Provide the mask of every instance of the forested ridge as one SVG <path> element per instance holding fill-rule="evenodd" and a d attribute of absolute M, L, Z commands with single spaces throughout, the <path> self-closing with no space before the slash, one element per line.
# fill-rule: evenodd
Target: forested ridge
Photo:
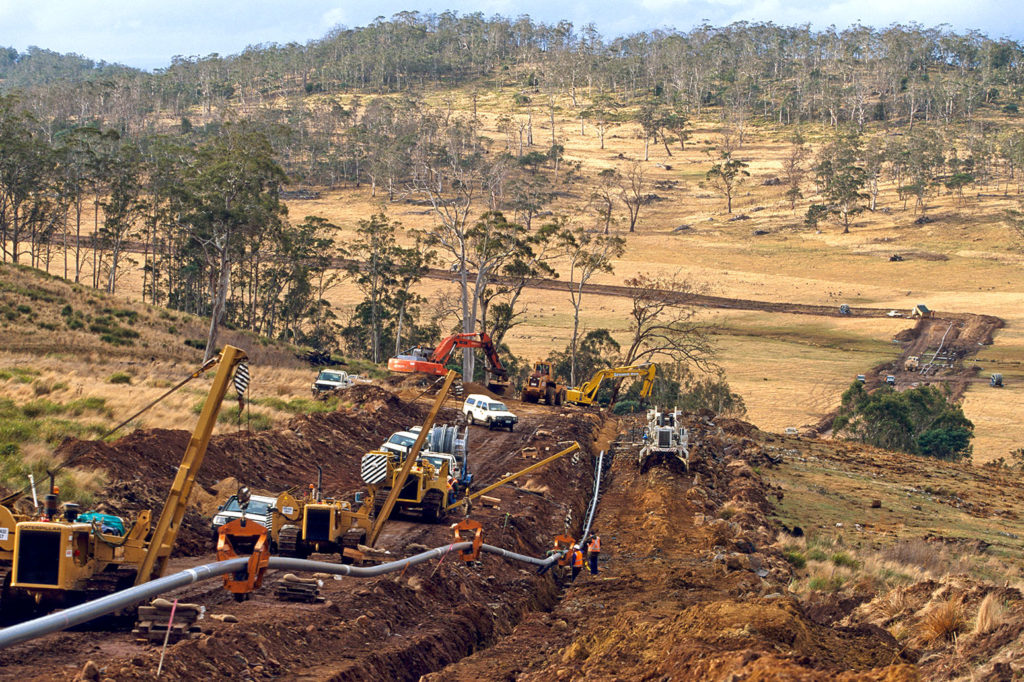
<path fill-rule="evenodd" d="M 433 259 L 460 273 L 461 298 L 449 313 L 465 331 L 483 329 L 499 339 L 517 321 L 517 300 L 527 278 L 551 273 L 552 258 L 569 258 L 573 287 L 604 267 L 623 246 L 610 227 L 619 223 L 634 232 L 654 188 L 645 170 L 652 145 L 664 147 L 665 158 L 686 145 L 696 124 L 711 126 L 721 136 L 705 185 L 721 193 L 729 213 L 734 191 L 749 174 L 737 152 L 752 126 L 770 124 L 790 140 L 791 150 L 776 181 L 794 211 L 806 209 L 809 226 L 834 217 L 848 231 L 852 215 L 873 208 L 883 183 L 922 213 L 935 191 L 959 192 L 976 183 L 1021 191 L 1024 135 L 1016 120 L 1024 91 L 1024 47 L 1015 41 L 916 25 L 817 31 L 768 23 L 645 32 L 609 40 L 590 27 L 471 15 L 402 13 L 359 29 L 338 29 L 305 45 L 260 45 L 231 56 L 180 57 L 152 73 L 40 49 L 0 49 L 0 241 L 4 260 L 47 268 L 58 261 L 65 277 L 114 292 L 130 258 L 126 244 L 142 244 L 143 300 L 212 317 L 210 349 L 218 320 L 272 336 L 319 345 L 342 336 L 351 348 L 379 360 L 386 351 L 438 332 L 436 317 L 417 326 L 418 299 L 412 286 Z M 381 200 L 417 202 L 433 214 L 435 224 L 412 250 L 394 242 L 399 226 L 382 214 L 362 222 L 359 241 L 336 250 L 334 225 L 321 218 L 289 219 L 283 200 L 287 186 L 364 187 Z M 556 133 L 555 116 L 601 138 L 614 126 L 629 126 L 645 142 L 643 156 L 597 171 L 564 159 L 565 139 Z M 333 255 L 374 265 L 346 273 L 367 296 L 350 320 L 338 320 L 323 295 L 336 281 Z M 477 114 L 477 100 L 485 95 L 501 103 L 486 125 Z M 571 211 L 592 213 L 596 230 L 565 221 Z M 803 135 L 810 129 L 827 138 L 812 149 Z"/>

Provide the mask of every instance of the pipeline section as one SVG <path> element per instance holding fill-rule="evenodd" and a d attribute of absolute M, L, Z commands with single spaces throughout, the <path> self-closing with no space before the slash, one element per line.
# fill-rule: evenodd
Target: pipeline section
<path fill-rule="evenodd" d="M 0 629 L 0 649 L 66 629 L 133 606 L 166 592 L 247 568 L 249 557 L 237 558 L 206 564 L 164 577 L 76 606 L 26 622 Z M 360 567 L 342 564 L 285 557 L 269 557 L 268 569 L 305 571 L 363 578 L 380 576 L 437 558 L 443 559 L 448 553 L 471 549 L 473 542 L 457 542 L 429 550 L 406 558 L 370 567 Z M 542 572 L 555 564 L 565 552 L 556 552 L 542 559 L 517 553 L 483 543 L 480 550 L 511 560 L 540 566 Z M 588 511 L 582 538 L 588 537 L 598 503 L 605 451 L 601 451 L 597 461 L 593 496 Z"/>
<path fill-rule="evenodd" d="M 29 621 L 0 629 L 0 649 L 66 629 L 138 604 L 165 592 L 247 568 L 249 557 L 240 557 L 196 567 L 109 595 L 98 599 Z M 448 553 L 471 549 L 473 542 L 457 542 L 429 550 L 407 558 L 369 567 L 363 567 L 285 557 L 270 557 L 268 569 L 277 569 L 316 572 L 363 578 L 380 576 L 437 558 L 444 558 Z M 542 559 L 517 553 L 484 543 L 480 550 L 512 560 L 531 564 L 546 568 L 558 561 L 560 553 Z"/>
<path fill-rule="evenodd" d="M 0 649 L 84 623 L 99 617 L 130 607 L 165 592 L 247 568 L 249 557 L 239 557 L 233 559 L 207 564 L 164 577 L 76 606 L 35 619 L 0 629 Z"/>
<path fill-rule="evenodd" d="M 590 534 L 593 518 L 595 514 L 600 495 L 600 487 L 603 468 L 603 461 L 605 454 L 605 450 L 600 451 L 596 465 L 596 469 L 594 486 L 594 490 L 584 527 L 583 533 L 577 547 L 582 548 L 583 543 L 585 543 Z"/>

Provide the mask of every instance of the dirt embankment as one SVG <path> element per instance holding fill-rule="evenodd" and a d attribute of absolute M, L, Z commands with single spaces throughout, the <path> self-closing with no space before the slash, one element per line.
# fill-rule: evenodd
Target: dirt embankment
<path fill-rule="evenodd" d="M 211 494 L 216 482 L 230 477 L 256 490 L 264 490 L 274 494 L 296 486 L 304 486 L 316 480 L 318 465 L 322 467 L 327 494 L 349 494 L 360 487 L 358 461 L 368 449 L 379 446 L 390 434 L 421 422 L 427 411 L 427 404 L 404 402 L 388 391 L 370 385 L 353 387 L 345 396 L 355 406 L 332 412 L 300 416 L 292 419 L 284 430 L 231 433 L 212 438 L 196 482 Z M 191 434 L 188 430 L 139 430 L 111 444 L 94 441 L 68 441 L 57 453 L 77 465 L 106 471 L 112 484 L 99 496 L 105 501 L 101 507 L 113 513 L 132 516 L 142 509 L 152 509 L 156 515 L 162 506 Z M 192 555 L 210 551 L 209 520 L 194 510 L 188 510 L 178 541 L 176 555 Z M 458 420 L 456 409 L 444 408 L 438 422 Z"/>

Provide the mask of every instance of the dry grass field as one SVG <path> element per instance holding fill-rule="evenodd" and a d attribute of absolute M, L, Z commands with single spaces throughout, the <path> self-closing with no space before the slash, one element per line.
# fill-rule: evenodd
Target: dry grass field
<path fill-rule="evenodd" d="M 975 461 L 987 461 L 1024 444 L 1024 433 L 1015 419 L 1024 407 L 1024 372 L 1019 364 L 1024 348 L 1024 313 L 1018 306 L 1023 285 L 1021 246 L 1001 219 L 1002 211 L 1017 205 L 1016 196 L 994 197 L 1003 190 L 992 185 L 968 194 L 966 206 L 959 206 L 952 195 L 934 194 L 927 199 L 930 223 L 917 225 L 913 210 L 904 210 L 891 186 L 883 187 L 877 211 L 856 216 L 849 235 L 830 222 L 817 231 L 802 224 L 806 201 L 793 213 L 783 195 L 785 188 L 762 184 L 779 173 L 789 148 L 788 131 L 750 124 L 734 156 L 748 162 L 751 176 L 734 197 L 734 214 L 747 219 L 730 221 L 723 198 L 699 183 L 718 155 L 722 139 L 718 121 L 698 120 L 683 151 L 676 142 L 669 158 L 661 145 L 652 145 L 645 168 L 648 190 L 659 199 L 642 207 L 637 232 L 627 235 L 627 249 L 611 274 L 596 278 L 599 283 L 618 284 L 633 273 L 680 274 L 719 296 L 837 306 L 843 303 L 907 311 L 919 301 L 939 311 L 984 313 L 1002 317 L 1007 325 L 977 357 L 981 377 L 1000 370 L 1006 378 L 1006 389 L 996 391 L 980 380 L 969 389 L 963 405 L 976 426 Z M 744 396 L 751 421 L 770 431 L 814 422 L 836 405 L 839 396 L 855 375 L 898 355 L 892 336 L 912 323 L 903 319 L 849 319 L 741 311 L 708 310 L 703 313 L 717 328 L 718 360 L 734 389 Z M 594 176 L 602 168 L 623 167 L 628 158 L 642 158 L 643 143 L 634 124 L 613 126 L 601 151 L 594 128 L 581 124 L 567 99 L 558 103 L 554 138 L 565 147 L 565 160 L 580 162 L 582 177 L 552 209 L 579 223 L 596 225 L 597 217 L 586 206 Z M 79 354 L 41 362 L 39 352 L 59 353 L 62 342 L 46 340 L 0 354 L 0 367 L 31 366 L 42 371 L 81 376 L 74 389 L 104 397 L 116 413 L 142 399 L 145 387 L 170 372 L 154 367 L 137 368 L 139 380 L 126 390 L 110 391 L 100 380 L 123 364 L 111 354 L 87 360 Z M 351 238 L 357 221 L 381 209 L 408 228 L 428 228 L 433 222 L 429 210 L 400 197 L 391 204 L 365 187 L 322 190 L 320 199 L 288 202 L 292 219 L 320 214 L 341 227 L 341 240 Z M 523 297 L 529 319 L 508 336 L 514 353 L 531 360 L 566 346 L 572 326 L 567 294 L 532 290 Z M 594 295 L 585 300 L 583 322 L 584 329 L 608 328 L 621 339 L 627 326 L 628 300 Z M 479 93 L 478 117 L 497 150 L 505 143 L 496 121 L 502 113 L 525 119 L 526 109 L 510 109 L 511 91 Z M 257 389 L 286 400 L 307 397 L 310 370 L 277 368 L 269 387 L 257 384 Z M 545 107 L 539 104 L 533 113 L 535 150 L 545 150 L 552 140 Z M 468 94 L 430 95 L 427 102 L 468 116 L 471 106 Z M 189 399 L 183 398 L 139 422 L 148 425 L 175 424 Z M 357 302 L 355 289 L 343 284 L 329 293 L 333 304 L 344 312 Z M 444 281 L 426 280 L 420 290 L 435 304 L 454 290 Z M 808 125 L 803 132 L 813 145 L 828 131 Z M 4 395 L 19 396 L 24 392 L 7 381 L 0 388 Z M 138 292 L 138 283 L 126 276 L 122 291 Z M 618 207 L 618 228 L 625 228 L 625 209 Z M 814 190 L 809 180 L 802 189 L 809 199 Z M 892 253 L 904 255 L 904 262 L 888 262 Z M 194 320 L 194 336 L 202 337 L 201 324 Z M 168 337 L 157 344 L 181 343 Z M 264 407 L 271 419 L 281 414 Z"/>

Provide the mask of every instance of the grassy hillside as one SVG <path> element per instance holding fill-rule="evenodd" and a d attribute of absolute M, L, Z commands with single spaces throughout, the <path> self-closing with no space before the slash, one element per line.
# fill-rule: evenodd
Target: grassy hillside
<path fill-rule="evenodd" d="M 206 325 L 199 319 L 98 292 L 25 268 L 0 264 L 0 400 L 0 487 L 15 488 L 27 484 L 27 473 L 32 470 L 39 482 L 55 463 L 52 452 L 65 437 L 98 438 L 192 373 L 201 364 Z M 253 375 L 249 405 L 240 417 L 236 406 L 225 404 L 214 432 L 264 429 L 295 414 L 334 409 L 338 400 L 319 402 L 311 400 L 309 387 L 317 372 L 295 357 L 295 349 L 284 344 L 271 344 L 252 336 L 228 331 L 221 340 L 247 350 Z M 136 428 L 192 428 L 210 387 L 211 376 L 202 376 L 176 392 L 111 436 L 115 439 Z M 89 491 L 103 482 L 93 472 L 72 472 L 61 479 L 65 487 L 77 486 Z M 352 371 L 368 369 L 361 364 Z"/>

